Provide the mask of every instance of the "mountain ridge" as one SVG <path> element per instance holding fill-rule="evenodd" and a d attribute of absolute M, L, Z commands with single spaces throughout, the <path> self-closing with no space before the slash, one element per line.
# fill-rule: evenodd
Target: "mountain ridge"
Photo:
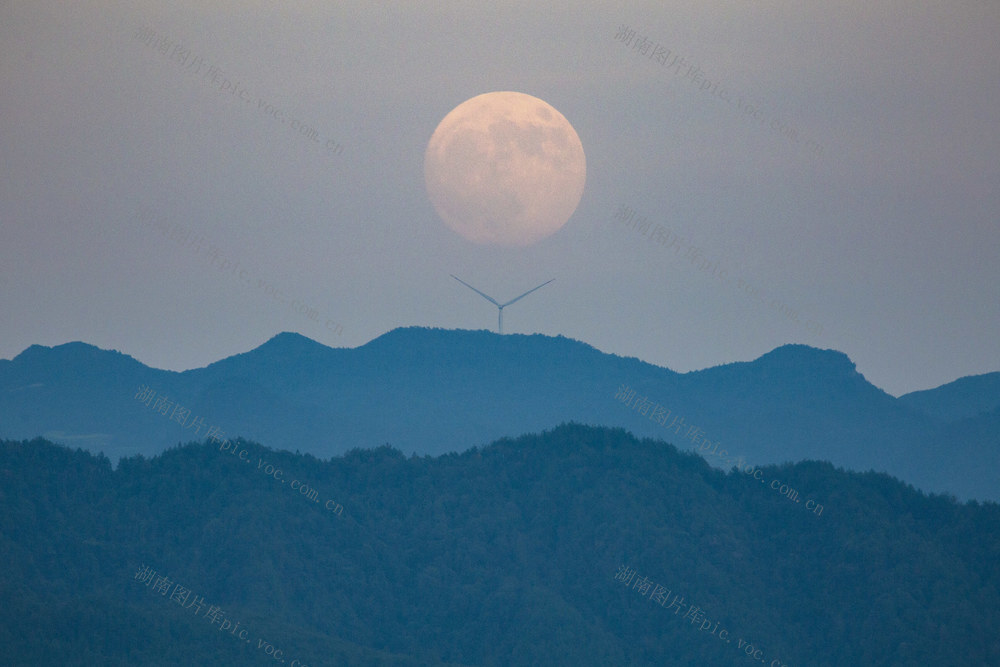
<path fill-rule="evenodd" d="M 114 459 L 138 453 L 152 454 L 179 442 L 202 437 L 211 425 L 222 439 L 240 435 L 292 450 L 308 441 L 312 454 L 323 457 L 388 442 L 404 451 L 439 454 L 526 432 L 538 432 L 565 421 L 624 428 L 642 437 L 666 437 L 683 449 L 709 445 L 755 464 L 814 459 L 856 470 L 883 470 L 928 490 L 979 498 L 1000 498 L 1000 486 L 980 462 L 1000 456 L 1000 443 L 989 430 L 989 420 L 968 429 L 969 438 L 956 443 L 946 441 L 948 424 L 869 383 L 845 353 L 797 344 L 783 345 L 755 359 L 682 373 L 627 357 L 604 353 L 585 343 L 562 337 L 411 327 L 392 330 L 356 348 L 330 348 L 299 334 L 282 332 L 250 351 L 182 372 L 151 369 L 121 352 L 110 352 L 82 343 L 56 349 L 37 346 L 0 365 L 0 437 L 30 438 L 39 434 L 85 445 Z M 169 404 L 183 407 L 206 424 L 195 429 L 159 409 Z M 156 394 L 160 408 L 134 400 L 141 386 Z M 657 410 L 616 397 L 631 392 Z M 724 465 L 724 459 L 708 457 L 714 465 Z"/>
<path fill-rule="evenodd" d="M 963 377 L 935 388 L 910 392 L 899 397 L 903 403 L 927 413 L 943 422 L 954 421 L 987 413 L 1000 407 L 1000 372 L 987 373 Z"/>
<path fill-rule="evenodd" d="M 503 439 L 456 454 L 410 458 L 392 447 L 350 451 L 326 461 L 239 439 L 232 444 L 249 454 L 249 465 L 212 443 L 190 443 L 153 456 L 125 458 L 115 471 L 106 458 L 36 440 L 0 442 L 0 553 L 8 554 L 0 583 L 0 662 L 20 665 L 29 654 L 35 664 L 274 664 L 275 659 L 195 618 L 142 573 L 153 570 L 220 609 L 229 620 L 307 664 L 677 664 L 746 665 L 740 641 L 752 643 L 770 665 L 857 664 L 996 664 L 1000 649 L 992 634 L 998 618 L 1000 507 L 922 493 L 885 474 L 846 472 L 824 461 L 762 467 L 762 473 L 799 491 L 801 503 L 737 471 L 725 473 L 660 439 L 637 438 L 622 429 L 563 424 L 545 432 Z M 730 644 L 688 620 L 688 606 L 728 630 Z M 308 483 L 318 501 L 293 490 L 281 480 Z M 79 629 L 73 642 L 51 641 L 68 627 Z M 257 471 L 259 459 L 281 470 L 281 475 Z M 845 609 L 863 609 L 856 622 L 843 622 Z M 327 499 L 343 504 L 343 515 L 330 514 Z M 822 498 L 823 510 L 808 509 L 806 499 Z M 671 599 L 684 606 L 672 614 Z"/>

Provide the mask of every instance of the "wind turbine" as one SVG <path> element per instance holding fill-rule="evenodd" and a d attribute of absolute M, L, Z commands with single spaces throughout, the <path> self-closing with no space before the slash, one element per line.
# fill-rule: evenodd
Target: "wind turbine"
<path fill-rule="evenodd" d="M 502 318 L 503 308 L 512 304 L 521 299 L 529 294 L 554 281 L 554 278 L 536 287 L 505 303 L 501 304 L 491 297 L 451 274 L 450 275 L 456 280 L 477 293 L 498 307 L 498 333 L 502 335 Z"/>

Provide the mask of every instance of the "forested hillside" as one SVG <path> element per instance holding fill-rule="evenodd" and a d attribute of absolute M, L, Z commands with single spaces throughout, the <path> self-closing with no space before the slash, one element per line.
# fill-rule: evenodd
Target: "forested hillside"
<path fill-rule="evenodd" d="M 726 474 L 663 441 L 637 440 L 624 431 L 569 424 L 541 434 L 508 439 L 457 455 L 409 458 L 388 446 L 321 460 L 244 441 L 191 443 L 153 458 L 126 458 L 115 471 L 107 459 L 38 440 L 0 442 L 0 665 L 348 664 L 581 665 L 668 664 L 752 665 L 983 665 L 1000 663 L 1000 510 L 996 504 L 959 504 L 949 497 L 927 496 L 883 474 L 847 473 L 817 461 Z"/>
<path fill-rule="evenodd" d="M 624 428 L 641 437 L 673 439 L 682 450 L 709 441 L 758 464 L 819 459 L 853 471 L 884 471 L 924 491 L 951 494 L 961 499 L 1000 500 L 1000 442 L 994 416 L 975 407 L 1000 408 L 1000 374 L 980 376 L 901 401 L 868 382 L 845 353 L 799 345 L 783 345 L 753 361 L 732 363 L 682 374 L 635 359 L 606 354 L 582 342 L 562 337 L 408 327 L 396 329 L 355 348 L 331 348 L 297 334 L 281 333 L 255 349 L 200 368 L 177 373 L 148 367 L 128 356 L 81 343 L 30 347 L 11 361 L 0 360 L 0 438 L 27 439 L 38 437 L 108 456 L 114 464 L 127 455 L 153 456 L 182 441 L 243 437 L 280 449 L 298 450 L 323 458 L 388 443 L 408 454 L 437 455 L 484 445 L 509 434 L 540 432 L 566 422 Z"/>

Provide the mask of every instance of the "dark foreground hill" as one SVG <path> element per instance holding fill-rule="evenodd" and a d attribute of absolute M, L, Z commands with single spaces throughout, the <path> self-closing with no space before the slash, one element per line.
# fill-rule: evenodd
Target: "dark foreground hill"
<path fill-rule="evenodd" d="M 756 359 L 683 374 L 634 359 L 615 356 L 563 337 L 499 335 L 490 332 L 411 328 L 394 330 L 356 349 L 333 349 L 295 334 L 281 334 L 251 351 L 184 373 L 151 369 L 128 356 L 76 342 L 55 347 L 32 346 L 10 361 L 0 360 L 0 437 L 28 439 L 38 436 L 117 459 L 139 453 L 150 456 L 180 442 L 218 434 L 223 438 L 246 437 L 280 449 L 300 448 L 323 459 L 357 447 L 368 448 L 388 442 L 405 453 L 438 454 L 487 443 L 510 434 L 541 431 L 567 421 L 624 428 L 639 435 L 673 440 L 682 448 L 717 446 L 756 464 L 814 459 L 859 471 L 885 471 L 924 490 L 970 498 L 1000 500 L 1000 411 L 1000 372 L 897 399 L 867 382 L 844 353 L 798 345 L 784 345 Z"/>
<path fill-rule="evenodd" d="M 565 425 L 552 431 L 436 458 L 407 457 L 392 448 L 360 450 L 326 461 L 245 442 L 188 444 L 153 458 L 128 458 L 114 471 L 108 459 L 37 440 L 0 442 L 0 665 L 121 665 L 565 665 L 1000 665 L 1000 507 L 927 496 L 883 474 L 843 472 L 826 463 L 808 462 L 728 475 L 662 441 L 638 440 L 621 430 Z"/>

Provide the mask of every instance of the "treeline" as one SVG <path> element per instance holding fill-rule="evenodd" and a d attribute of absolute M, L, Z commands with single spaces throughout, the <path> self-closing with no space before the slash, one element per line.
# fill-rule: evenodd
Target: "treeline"
<path fill-rule="evenodd" d="M 1000 507 L 923 494 L 885 475 L 848 473 L 820 461 L 762 468 L 764 476 L 795 488 L 800 504 L 742 473 L 723 473 L 661 441 L 638 440 L 624 431 L 572 424 L 457 454 L 409 458 L 389 447 L 355 451 L 327 461 L 238 440 L 243 458 L 221 451 L 218 443 L 182 444 L 152 459 L 123 459 L 114 471 L 108 459 L 37 440 L 0 443 L 0 664 L 131 665 L 222 664 L 376 665 L 479 664 L 974 665 L 1000 662 Z M 244 630 L 248 641 L 170 598 L 180 585 Z M 173 591 L 161 593 L 136 576 L 143 566 L 168 579 Z M 729 643 L 701 627 L 705 620 L 728 631 Z M 823 503 L 822 515 L 805 509 L 806 497 Z M 317 492 L 310 496 L 290 489 L 293 479 Z M 339 516 L 323 508 L 326 498 L 344 506 Z M 260 461 L 282 470 L 282 476 L 261 474 Z"/>

